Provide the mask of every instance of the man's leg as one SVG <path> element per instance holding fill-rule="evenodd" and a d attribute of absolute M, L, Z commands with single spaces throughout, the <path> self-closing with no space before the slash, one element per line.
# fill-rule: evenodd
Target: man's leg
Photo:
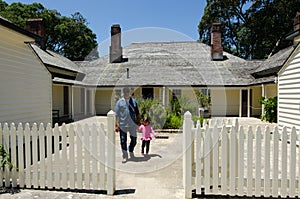
<path fill-rule="evenodd" d="M 128 149 L 130 153 L 133 153 L 134 149 L 135 145 L 136 147 L 137 137 L 135 136 L 130 136 L 131 141 L 130 142 L 129 149 Z"/>
<path fill-rule="evenodd" d="M 130 133 L 130 140 L 131 138 L 130 144 L 128 149 L 130 153 L 133 153 L 134 149 L 134 146 L 135 148 L 137 142 L 137 138 L 136 127 L 133 127 L 129 129 Z"/>
<path fill-rule="evenodd" d="M 120 141 L 122 152 L 122 157 L 127 159 L 128 158 L 127 149 L 127 132 L 124 132 L 124 131 L 120 129 Z"/>

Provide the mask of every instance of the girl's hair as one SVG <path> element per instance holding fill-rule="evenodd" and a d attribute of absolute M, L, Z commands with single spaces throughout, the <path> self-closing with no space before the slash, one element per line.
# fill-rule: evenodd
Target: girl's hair
<path fill-rule="evenodd" d="M 143 121 L 146 122 L 150 123 L 151 121 L 150 117 L 144 117 Z"/>

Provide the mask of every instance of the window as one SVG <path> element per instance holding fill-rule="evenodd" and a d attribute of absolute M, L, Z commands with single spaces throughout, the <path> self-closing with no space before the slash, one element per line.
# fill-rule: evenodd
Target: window
<path fill-rule="evenodd" d="M 201 88 L 203 89 L 199 89 L 199 93 L 200 91 L 203 95 L 207 96 L 210 96 L 210 89 L 206 88 Z"/>
<path fill-rule="evenodd" d="M 172 99 L 180 98 L 182 94 L 181 91 L 181 89 L 173 89 L 172 94 Z"/>
<path fill-rule="evenodd" d="M 155 89 L 151 88 L 142 88 L 142 95 L 143 99 L 153 99 L 154 95 L 154 91 L 153 90 Z"/>
<path fill-rule="evenodd" d="M 121 89 L 116 89 L 115 92 L 115 96 L 116 98 L 120 98 L 121 96 Z"/>

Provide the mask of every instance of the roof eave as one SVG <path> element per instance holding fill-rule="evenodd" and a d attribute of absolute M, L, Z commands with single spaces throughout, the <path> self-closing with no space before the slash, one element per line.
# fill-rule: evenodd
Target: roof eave
<path fill-rule="evenodd" d="M 41 42 L 42 38 L 37 35 L 26 30 L 21 28 L 16 25 L 5 19 L 0 17 L 0 24 L 15 31 L 32 38 L 37 42 Z"/>
<path fill-rule="evenodd" d="M 293 32 L 288 34 L 285 38 L 287 39 L 285 40 L 293 40 L 296 36 L 300 35 L 300 30 L 297 30 Z"/>

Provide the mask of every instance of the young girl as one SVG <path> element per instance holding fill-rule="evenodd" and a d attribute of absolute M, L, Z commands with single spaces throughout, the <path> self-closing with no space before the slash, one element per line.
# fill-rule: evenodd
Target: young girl
<path fill-rule="evenodd" d="M 141 137 L 142 143 L 142 147 L 141 154 L 144 155 L 144 149 L 146 146 L 146 154 L 150 153 L 149 152 L 150 144 L 150 140 L 152 140 L 151 135 L 150 136 L 151 132 L 155 138 L 156 136 L 156 135 L 150 123 L 150 119 L 149 117 L 145 117 L 141 126 L 140 125 L 138 129 L 141 133 L 142 131 L 142 139 Z"/>

